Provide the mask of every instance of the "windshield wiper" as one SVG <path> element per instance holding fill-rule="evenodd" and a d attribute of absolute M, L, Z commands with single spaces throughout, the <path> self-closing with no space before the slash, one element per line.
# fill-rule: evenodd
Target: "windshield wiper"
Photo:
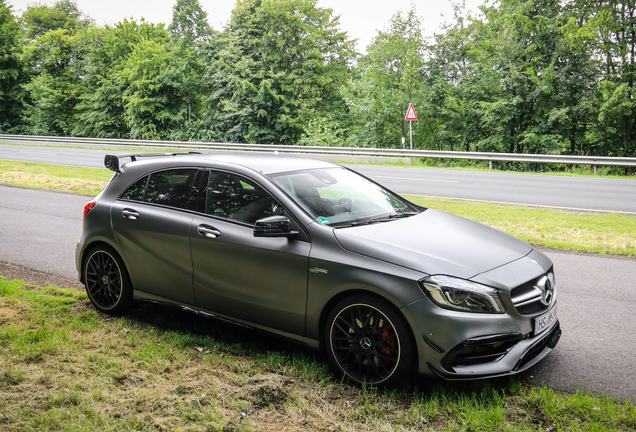
<path fill-rule="evenodd" d="M 398 213 L 392 214 L 387 217 L 391 218 L 401 218 L 413 216 L 419 214 L 419 212 L 402 212 Z"/>
<path fill-rule="evenodd" d="M 343 222 L 337 223 L 337 225 L 334 224 L 334 228 L 341 228 L 352 227 L 371 224 L 383 222 L 387 222 L 399 218 L 403 218 L 413 216 L 419 214 L 419 212 L 403 212 L 401 213 L 396 213 L 368 219 L 364 220 L 353 221 L 348 223 Z"/>

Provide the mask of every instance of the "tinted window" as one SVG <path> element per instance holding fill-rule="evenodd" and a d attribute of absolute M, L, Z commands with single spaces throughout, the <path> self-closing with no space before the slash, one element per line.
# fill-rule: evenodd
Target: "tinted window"
<path fill-rule="evenodd" d="M 125 200 L 138 201 L 143 201 L 144 193 L 145 189 L 149 176 L 146 176 L 136 182 L 132 185 L 122 194 L 120 198 Z"/>
<path fill-rule="evenodd" d="M 256 220 L 270 216 L 283 214 L 283 209 L 273 198 L 254 182 L 241 176 L 220 172 L 210 172 L 208 184 L 206 191 L 206 205 L 205 210 L 207 214 L 231 219 L 250 224 L 254 224 Z"/>
<path fill-rule="evenodd" d="M 141 201 L 178 208 L 187 209 L 190 196 L 197 171 L 196 169 L 175 169 L 154 173 L 134 183 L 121 197 L 123 199 Z"/>

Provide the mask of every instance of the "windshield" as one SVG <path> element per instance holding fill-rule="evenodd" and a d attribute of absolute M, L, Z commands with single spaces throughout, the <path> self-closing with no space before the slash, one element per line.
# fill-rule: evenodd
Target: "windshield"
<path fill-rule="evenodd" d="M 308 213 L 320 223 L 336 227 L 350 226 L 382 221 L 397 217 L 404 217 L 419 213 L 415 207 L 398 196 L 361 176 L 344 168 L 330 168 L 294 172 L 271 175 L 272 180 L 280 187 Z"/>

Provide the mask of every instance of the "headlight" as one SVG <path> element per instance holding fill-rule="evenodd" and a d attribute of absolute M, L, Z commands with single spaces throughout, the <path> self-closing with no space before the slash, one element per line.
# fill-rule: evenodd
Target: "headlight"
<path fill-rule="evenodd" d="M 465 280 L 448 276 L 442 276 L 438 275 L 428 277 L 420 281 L 423 290 L 438 306 L 448 309 L 467 312 L 488 313 L 504 313 L 504 308 L 497 291 L 493 288 Z"/>

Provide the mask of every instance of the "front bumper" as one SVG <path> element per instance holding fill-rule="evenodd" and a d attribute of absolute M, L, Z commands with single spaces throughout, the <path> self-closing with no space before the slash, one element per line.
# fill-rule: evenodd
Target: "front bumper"
<path fill-rule="evenodd" d="M 558 318 L 538 335 L 534 335 L 533 323 L 536 317 L 505 314 L 481 314 L 449 311 L 435 306 L 427 298 L 402 308 L 413 326 L 419 353 L 419 372 L 428 375 L 436 375 L 448 380 L 481 379 L 515 374 L 526 370 L 548 355 L 557 344 L 561 335 L 560 324 Z M 557 306 L 556 302 L 549 310 Z"/>
<path fill-rule="evenodd" d="M 516 342 L 507 352 L 492 354 L 498 358 L 478 364 L 460 366 L 456 365 L 448 367 L 448 364 L 453 364 L 449 358 L 444 359 L 442 367 L 438 369 L 427 362 L 427 367 L 435 374 L 447 380 L 459 380 L 492 378 L 517 374 L 528 369 L 546 357 L 556 346 L 562 334 L 559 321 L 555 320 L 551 327 L 540 335 L 534 338 Z M 502 347 L 506 347 L 507 343 L 503 343 Z M 447 368 L 453 370 L 450 374 Z M 506 372 L 501 368 L 510 370 Z"/>

